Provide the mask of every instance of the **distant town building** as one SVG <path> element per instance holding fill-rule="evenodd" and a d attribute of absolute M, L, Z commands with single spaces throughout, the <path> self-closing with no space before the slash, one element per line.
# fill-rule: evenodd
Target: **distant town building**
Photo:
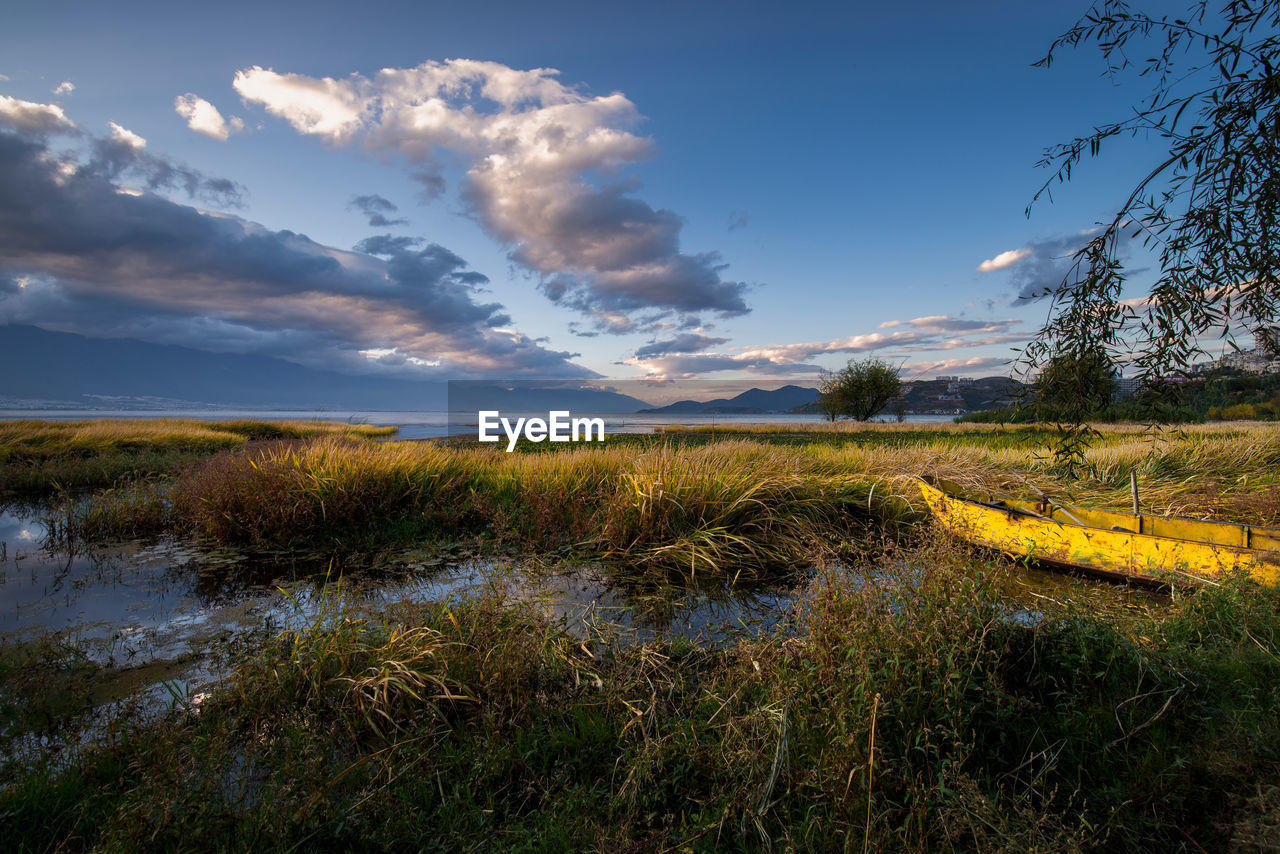
<path fill-rule="evenodd" d="M 1250 373 L 1271 373 L 1280 370 L 1280 362 L 1272 358 L 1263 350 L 1256 348 L 1228 354 L 1216 361 L 1215 366 L 1222 367 L 1234 368 Z"/>
<path fill-rule="evenodd" d="M 1130 377 L 1116 376 L 1113 395 L 1115 401 L 1122 401 L 1131 397 L 1139 391 L 1141 387 L 1141 380 L 1137 377 Z"/>
<path fill-rule="evenodd" d="M 1280 358 L 1274 357 L 1265 347 L 1256 347 L 1248 350 L 1243 350 L 1227 354 L 1218 359 L 1195 366 L 1194 373 L 1201 373 L 1220 368 L 1230 368 L 1249 373 L 1261 374 L 1280 373 Z M 1255 334 L 1255 342 L 1259 341 L 1259 336 Z"/>

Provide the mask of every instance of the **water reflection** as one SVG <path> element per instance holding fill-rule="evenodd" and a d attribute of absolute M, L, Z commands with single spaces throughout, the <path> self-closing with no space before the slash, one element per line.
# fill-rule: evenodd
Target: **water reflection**
<path fill-rule="evenodd" d="M 772 627 L 787 613 L 791 594 L 783 585 L 738 588 L 710 585 L 698 589 L 621 576 L 603 564 L 545 564 L 512 558 L 481 559 L 460 548 L 404 549 L 369 555 L 304 555 L 205 548 L 177 540 L 120 543 L 77 552 L 48 541 L 39 506 L 0 508 L 0 642 L 20 643 L 51 633 L 74 640 L 99 666 L 138 669 L 160 662 L 185 662 L 183 674 L 159 668 L 184 693 L 217 676 L 202 661 L 212 648 L 232 638 L 299 628 L 336 614 L 376 614 L 397 604 L 462 598 L 497 588 L 509 599 L 536 603 L 580 638 L 608 636 L 620 643 L 682 636 L 711 645 L 736 634 Z"/>
<path fill-rule="evenodd" d="M 579 638 L 625 643 L 686 637 L 704 646 L 730 642 L 738 636 L 772 630 L 791 617 L 797 596 L 796 578 L 744 585 L 671 583 L 669 579 L 639 578 L 622 568 L 603 563 L 549 564 L 515 558 L 480 558 L 462 548 L 403 549 L 368 555 L 303 555 L 204 548 L 181 540 L 124 543 L 73 552 L 47 543 L 39 507 L 0 507 L 0 642 L 23 642 L 51 632 L 73 640 L 100 665 L 155 673 L 182 695 L 218 678 L 208 653 L 231 639 L 304 627 L 330 615 L 390 613 L 396 604 L 457 599 L 495 590 L 509 599 L 536 603 Z M 1014 618 L 1036 623 L 1044 603 L 1067 599 L 1099 612 L 1157 608 L 1169 600 L 1160 595 L 1010 566 L 1001 593 L 1019 608 Z M 874 584 L 879 570 L 868 567 L 865 581 Z M 155 690 L 154 683 L 132 685 L 132 691 Z M 156 663 L 174 663 L 174 667 L 148 668 Z"/>

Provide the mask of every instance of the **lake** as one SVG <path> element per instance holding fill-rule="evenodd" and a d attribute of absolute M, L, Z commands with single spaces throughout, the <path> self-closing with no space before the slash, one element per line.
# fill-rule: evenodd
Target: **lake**
<path fill-rule="evenodd" d="M 205 409 L 134 410 L 129 409 L 0 409 L 0 420 L 34 419 L 53 420 L 75 420 L 105 418 L 190 418 L 206 420 L 248 419 L 263 420 L 321 420 L 398 426 L 396 439 L 409 440 L 440 437 L 450 434 L 450 413 L 444 410 L 424 411 L 380 411 L 315 409 L 295 410 Z M 600 417 L 605 420 L 606 434 L 625 433 L 652 433 L 656 428 L 674 424 L 694 426 L 768 423 L 773 424 L 817 424 L 824 420 L 819 414 L 775 413 L 696 415 L 675 415 L 628 413 L 575 413 L 574 417 Z M 953 415 L 907 415 L 904 420 L 909 423 L 951 423 Z M 453 433 L 473 432 L 474 423 L 454 428 Z M 885 422 L 897 421 L 894 416 L 881 416 L 873 420 Z M 530 415 L 547 416 L 543 413 L 503 413 L 510 416 Z"/>
<path fill-rule="evenodd" d="M 50 636 L 73 647 L 111 675 L 104 701 L 137 694 L 158 709 L 206 690 L 221 677 L 226 663 L 217 653 L 236 643 L 342 616 L 379 615 L 406 603 L 449 600 L 495 592 L 507 599 L 534 603 L 585 643 L 601 637 L 629 643 L 683 636 L 709 645 L 775 625 L 790 613 L 796 578 L 786 583 L 689 587 L 644 585 L 602 562 L 527 560 L 498 548 L 485 556 L 449 543 L 387 550 L 376 554 L 250 552 L 216 547 L 173 536 L 68 549 L 47 537 L 46 506 L 34 503 L 0 504 L 0 653 Z"/>

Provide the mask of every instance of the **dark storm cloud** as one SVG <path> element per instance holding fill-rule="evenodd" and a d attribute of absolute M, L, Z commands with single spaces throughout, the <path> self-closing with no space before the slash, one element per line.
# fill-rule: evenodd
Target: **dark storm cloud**
<path fill-rule="evenodd" d="M 356 209 L 366 216 L 369 227 L 382 228 L 408 224 L 408 220 L 403 218 L 389 219 L 386 214 L 398 212 L 398 207 L 388 200 L 376 194 L 354 196 L 347 205 L 348 209 Z"/>
<path fill-rule="evenodd" d="M 229 214 L 210 213 L 113 182 L 123 176 L 151 186 L 177 188 L 199 196 L 216 192 L 223 185 L 159 158 L 93 141 L 84 163 L 51 155 L 44 140 L 0 133 L 0 282 L 21 278 L 23 288 L 3 287 L 0 322 L 21 322 L 92 335 L 122 334 L 163 343 L 199 343 L 227 352 L 268 352 L 320 367 L 369 368 L 372 359 L 397 354 L 419 371 L 438 366 L 455 374 L 504 374 L 583 375 L 584 370 L 567 362 L 567 354 L 546 350 L 524 336 L 501 328 L 511 321 L 500 304 L 476 302 L 474 289 L 488 280 L 447 249 L 433 244 L 414 250 L 413 243 L 382 236 L 382 258 L 326 247 L 292 231 L 274 231 Z"/>
<path fill-rule="evenodd" d="M 684 333 L 667 340 L 658 340 L 652 341 L 636 350 L 635 357 L 641 359 L 661 355 L 681 353 L 694 353 L 728 342 L 727 338 L 711 337 L 696 333 Z"/>

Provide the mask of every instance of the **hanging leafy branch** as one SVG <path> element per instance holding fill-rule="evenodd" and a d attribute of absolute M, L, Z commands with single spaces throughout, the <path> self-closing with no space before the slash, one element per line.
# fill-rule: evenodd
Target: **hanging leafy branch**
<path fill-rule="evenodd" d="M 1110 77 L 1133 73 L 1150 81 L 1150 92 L 1126 119 L 1096 126 L 1092 132 L 1046 150 L 1041 165 L 1055 170 L 1032 200 L 1051 199 L 1052 186 L 1069 181 L 1081 161 L 1098 156 L 1111 138 L 1144 135 L 1162 139 L 1168 149 L 1122 200 L 1111 221 L 1102 224 L 1076 254 L 1064 281 L 1050 292 L 1051 311 L 1037 338 L 1023 353 L 1023 365 L 1034 370 L 1060 358 L 1084 367 L 1102 353 L 1113 363 L 1130 362 L 1148 387 L 1156 387 L 1204 354 L 1199 342 L 1205 336 L 1274 327 L 1280 294 L 1280 0 L 1236 0 L 1212 9 L 1206 0 L 1195 3 L 1185 18 L 1149 17 L 1119 0 L 1103 0 L 1053 43 L 1038 66 L 1049 67 L 1060 52 L 1093 44 L 1100 52 Z M 1139 239 L 1158 257 L 1158 274 L 1144 298 L 1133 301 L 1122 296 L 1128 274 L 1119 254 L 1124 237 Z M 1137 46 L 1154 54 L 1137 64 L 1129 56 Z M 1082 426 L 1084 414 L 1067 410 L 1059 417 Z"/>

